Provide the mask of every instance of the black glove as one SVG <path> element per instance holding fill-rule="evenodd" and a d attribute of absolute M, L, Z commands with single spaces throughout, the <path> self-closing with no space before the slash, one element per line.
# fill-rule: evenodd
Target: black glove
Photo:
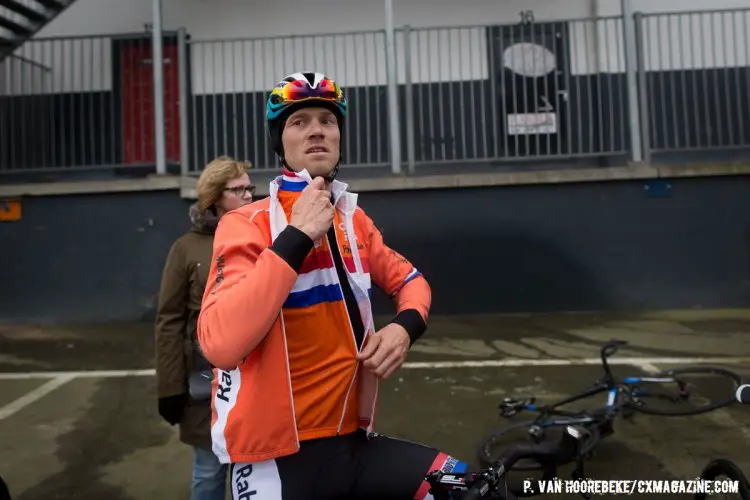
<path fill-rule="evenodd" d="M 181 394 L 158 399 L 158 409 L 159 413 L 170 425 L 174 425 L 180 422 L 184 416 L 187 394 Z"/>

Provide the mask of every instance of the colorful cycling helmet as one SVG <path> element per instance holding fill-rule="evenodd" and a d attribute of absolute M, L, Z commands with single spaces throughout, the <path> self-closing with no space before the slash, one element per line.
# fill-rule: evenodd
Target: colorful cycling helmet
<path fill-rule="evenodd" d="M 310 106 L 322 106 L 328 108 L 337 116 L 339 127 L 343 135 L 343 122 L 347 112 L 347 101 L 340 87 L 331 79 L 322 73 L 314 72 L 299 72 L 288 75 L 276 85 L 267 98 L 266 107 L 266 118 L 270 140 L 274 151 L 283 159 L 283 149 L 281 139 L 281 133 L 287 117 L 293 112 L 303 107 Z"/>

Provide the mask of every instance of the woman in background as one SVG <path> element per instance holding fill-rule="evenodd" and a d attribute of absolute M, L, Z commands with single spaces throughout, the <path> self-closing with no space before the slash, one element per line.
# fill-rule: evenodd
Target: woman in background
<path fill-rule="evenodd" d="M 175 241 L 170 250 L 163 270 L 155 326 L 156 369 L 158 389 L 158 412 L 171 425 L 179 424 L 181 441 L 193 447 L 194 451 L 191 500 L 224 500 L 227 466 L 219 463 L 211 448 L 210 424 L 211 420 L 210 381 L 212 367 L 201 354 L 196 337 L 196 325 L 211 263 L 214 233 L 221 217 L 228 212 L 251 202 L 255 188 L 251 183 L 248 174 L 250 164 L 222 156 L 207 165 L 196 184 L 198 201 L 189 208 L 191 229 Z"/>

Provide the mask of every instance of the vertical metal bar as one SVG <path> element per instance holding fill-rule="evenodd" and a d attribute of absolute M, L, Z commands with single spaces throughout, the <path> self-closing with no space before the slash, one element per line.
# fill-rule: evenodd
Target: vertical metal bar
<path fill-rule="evenodd" d="M 199 157 L 199 148 L 198 146 L 200 141 L 198 132 L 199 126 L 197 125 L 205 119 L 205 114 L 201 114 L 201 121 L 198 120 L 198 96 L 193 86 L 190 97 L 191 105 L 191 114 L 189 118 L 189 126 L 192 131 L 192 143 L 193 155 L 190 162 L 190 172 L 198 171 Z M 190 47 L 189 54 L 190 60 L 187 64 L 192 66 L 192 62 L 196 60 L 196 53 L 203 54 L 203 44 L 191 40 L 189 41 Z M 191 69 L 189 75 L 189 81 L 193 83 L 196 72 Z M 204 71 L 202 65 L 197 65 L 200 71 Z M 201 91 L 205 93 L 205 87 L 201 87 Z"/>
<path fill-rule="evenodd" d="M 231 41 L 231 62 L 230 66 L 232 73 L 232 81 L 236 86 L 232 90 L 232 103 L 233 121 L 234 125 L 233 130 L 233 148 L 232 146 L 233 155 L 237 158 L 246 159 L 244 153 L 240 156 L 238 134 L 239 124 L 239 115 L 237 103 L 237 95 L 242 86 L 242 85 L 236 85 L 238 65 L 235 60 L 236 57 L 235 48 L 236 41 Z M 243 43 L 241 40 L 239 43 Z"/>
<path fill-rule="evenodd" d="M 212 113 L 212 125 L 211 127 L 213 132 L 212 149 L 211 155 L 207 157 L 206 163 L 207 163 L 225 152 L 219 152 L 219 134 L 218 130 L 219 126 L 218 105 L 219 101 L 219 91 L 217 70 L 216 66 L 218 62 L 217 51 L 217 47 L 221 47 L 221 41 L 213 41 L 211 44 L 212 55 L 211 78 L 211 83 Z"/>
<path fill-rule="evenodd" d="M 429 89 L 429 78 L 425 79 L 422 72 L 422 62 L 423 58 L 422 49 L 422 36 L 426 31 L 423 29 L 417 29 L 416 43 L 417 47 L 416 51 L 418 60 L 417 63 L 418 73 L 420 77 L 419 98 L 419 110 L 418 114 L 420 123 L 420 130 L 421 136 L 420 145 L 421 157 L 423 161 L 427 158 L 427 154 L 424 139 L 426 135 L 425 126 L 424 93 L 425 83 L 426 81 Z"/>
<path fill-rule="evenodd" d="M 564 82 L 564 93 L 562 96 L 564 104 L 565 114 L 566 137 L 564 142 L 565 148 L 559 147 L 559 152 L 563 154 L 563 149 L 565 149 L 564 153 L 570 155 L 573 149 L 570 100 L 571 93 L 570 82 L 572 69 L 572 65 L 570 59 L 571 51 L 575 49 L 575 44 L 571 43 L 572 39 L 571 35 L 574 30 L 574 22 L 564 24 L 565 28 L 563 31 L 563 61 L 564 73 L 563 78 Z"/>
<path fill-rule="evenodd" d="M 356 153 L 357 163 L 362 162 L 363 141 L 362 140 L 363 135 L 363 131 L 366 127 L 362 125 L 368 121 L 364 113 L 357 113 L 356 118 L 357 127 L 356 146 Z M 353 44 L 355 55 L 354 61 L 355 75 L 359 76 L 363 74 L 362 66 L 366 64 L 363 60 L 365 58 L 360 56 L 360 52 L 361 44 L 356 42 L 361 39 L 356 33 L 351 35 L 353 40 Z M 363 92 L 367 93 L 367 89 L 365 85 L 357 85 L 357 103 L 364 103 Z M 395 29 L 394 31 L 394 60 L 395 58 Z M 396 66 L 394 63 L 394 80 L 396 80 L 395 71 Z"/>
<path fill-rule="evenodd" d="M 577 123 L 578 151 L 579 154 L 584 152 L 583 143 L 583 121 L 581 105 L 582 104 L 581 91 L 581 82 L 584 73 L 579 70 L 579 76 L 575 79 L 576 85 L 576 102 L 578 106 L 578 110 L 576 122 Z M 584 35 L 583 46 L 586 63 L 585 68 L 587 77 L 590 70 L 588 64 L 589 53 L 587 39 L 586 35 L 587 23 L 584 21 L 582 25 Z M 580 40 L 576 30 L 573 36 L 574 40 L 572 44 L 576 49 L 576 61 L 580 61 L 579 48 Z"/>
<path fill-rule="evenodd" d="M 370 114 L 371 107 L 370 102 L 371 86 L 367 83 L 363 86 L 365 93 L 366 125 L 365 146 L 365 163 L 375 163 L 372 154 L 372 120 Z M 365 61 L 371 60 L 368 57 L 368 46 L 374 46 L 375 42 L 374 35 L 371 31 L 368 35 L 363 33 L 363 55 L 362 60 Z M 368 82 L 373 81 L 373 75 L 365 73 Z M 366 67 L 370 68 L 370 63 L 365 62 Z M 367 42 L 372 38 L 372 43 Z M 318 52 L 316 49 L 314 53 Z"/>
<path fill-rule="evenodd" d="M 152 0 L 152 9 L 153 27 L 152 31 L 153 63 L 154 115 L 156 155 L 156 170 L 157 174 L 166 174 L 166 161 L 165 138 L 164 115 L 164 93 L 163 70 L 163 51 L 162 42 L 163 38 L 162 29 L 162 9 L 161 0 Z"/>
<path fill-rule="evenodd" d="M 549 83 L 548 78 L 544 77 L 542 79 L 544 90 L 544 94 L 548 101 L 549 101 L 553 108 L 550 112 L 554 115 L 558 114 L 557 98 L 550 95 L 549 90 Z M 548 133 L 543 135 L 545 136 L 546 147 L 545 151 L 548 156 L 554 153 L 551 150 L 551 133 Z M 552 48 L 552 53 L 556 54 L 555 45 L 555 28 L 552 24 L 552 30 L 551 34 L 552 40 L 551 44 Z M 542 29 L 542 46 L 546 47 L 548 33 L 546 29 Z M 553 78 L 555 78 L 555 85 L 556 83 L 556 73 L 553 69 Z M 540 143 L 537 146 L 541 153 Z M 559 124 L 556 120 L 556 124 L 559 128 Z"/>
<path fill-rule="evenodd" d="M 381 155 L 383 142 L 383 138 L 381 134 L 381 108 L 380 104 L 381 94 L 379 88 L 375 95 L 375 105 L 376 113 L 375 117 L 376 125 L 376 140 L 378 155 L 377 160 L 379 164 L 382 160 Z M 373 53 L 376 69 L 376 74 L 382 74 L 382 70 L 380 66 L 380 58 L 377 57 L 378 51 L 377 49 L 378 45 L 377 41 L 383 36 L 382 32 L 378 31 L 376 37 L 376 42 L 374 42 Z M 335 45 L 335 40 L 332 40 L 332 44 Z"/>
<path fill-rule="evenodd" d="M 613 83 L 616 75 L 620 73 L 611 67 L 609 62 L 608 62 L 607 83 L 608 107 L 608 115 L 606 120 L 609 125 L 609 148 L 605 148 L 603 151 L 610 152 L 615 150 L 615 131 L 614 122 L 615 118 L 614 113 Z M 606 30 L 604 30 L 605 34 L 605 49 L 608 61 L 613 53 L 610 46 L 610 25 L 614 26 L 614 31 L 616 32 L 617 25 L 615 19 L 609 19 L 605 21 Z"/>
<path fill-rule="evenodd" d="M 233 155 L 229 148 L 228 137 L 228 131 L 227 129 L 231 119 L 227 106 L 227 95 L 229 91 L 229 87 L 228 83 L 231 81 L 231 77 L 224 72 L 231 71 L 232 67 L 227 67 L 226 60 L 226 47 L 231 47 L 232 41 L 223 41 L 218 43 L 220 54 L 219 62 L 220 66 L 216 74 L 221 74 L 221 83 L 220 87 L 222 108 L 221 117 L 223 141 L 223 150 L 220 154 L 229 155 Z"/>
<path fill-rule="evenodd" d="M 50 139 L 50 143 L 45 150 L 49 150 L 45 162 L 45 166 L 56 166 L 56 141 L 54 112 L 56 108 L 52 105 L 55 101 L 56 89 L 56 75 L 54 71 L 50 71 L 49 77 L 50 79 L 45 98 L 46 106 L 46 111 L 45 115 L 48 117 L 46 126 L 46 130 Z M 43 57 L 46 64 L 52 67 L 53 42 L 50 40 L 42 42 L 43 50 Z"/>
<path fill-rule="evenodd" d="M 89 39 L 88 48 L 89 46 L 89 55 L 88 78 L 90 87 L 88 90 L 88 98 L 89 116 L 90 120 L 89 125 L 91 129 L 90 144 L 90 151 L 91 155 L 90 160 L 92 165 L 101 164 L 97 159 L 96 148 L 96 133 L 101 133 L 103 129 L 95 123 L 95 96 L 100 95 L 100 88 L 96 88 L 94 77 L 94 69 L 95 65 L 94 58 L 94 49 L 97 38 Z"/>
<path fill-rule="evenodd" d="M 189 111 L 188 72 L 187 49 L 187 41 L 186 30 L 183 26 L 177 30 L 178 68 L 179 106 L 180 148 L 180 167 L 181 175 L 185 176 L 189 173 L 190 167 L 190 162 L 189 153 L 190 149 L 189 140 Z"/>
<path fill-rule="evenodd" d="M 80 120 L 85 120 L 86 115 L 85 104 L 86 100 L 85 96 L 87 92 L 86 86 L 85 77 L 85 68 L 84 47 L 85 39 L 79 39 L 78 52 L 78 60 L 79 70 L 78 75 L 80 79 L 76 94 L 79 101 L 78 106 Z M 80 165 L 86 165 L 86 133 L 82 129 L 85 127 L 77 127 L 76 133 L 79 135 L 80 141 L 80 155 L 81 153 Z M 88 124 L 87 128 L 91 128 L 93 124 Z"/>
<path fill-rule="evenodd" d="M 105 135 L 107 129 L 105 125 L 105 106 L 104 99 L 106 86 L 105 77 L 105 50 L 104 37 L 98 37 L 99 55 L 98 61 L 99 75 L 99 90 L 97 102 L 97 106 L 99 110 L 99 121 L 97 129 L 99 130 L 100 142 L 99 141 L 100 150 L 97 162 L 102 165 L 106 163 L 106 144 Z"/>
<path fill-rule="evenodd" d="M 657 103 L 663 105 L 663 100 L 660 91 L 661 72 L 662 68 L 660 46 L 659 41 L 661 32 L 660 27 L 660 16 L 656 15 L 648 18 L 649 22 L 649 40 L 645 45 L 650 48 L 655 47 L 655 50 L 649 50 L 648 55 L 648 65 L 652 70 L 652 75 L 649 80 L 649 92 L 652 97 L 654 105 L 650 114 L 650 124 L 652 132 L 652 141 L 661 144 L 661 149 L 667 149 L 666 141 L 662 139 L 662 130 L 659 125 L 658 115 L 656 112 Z"/>
<path fill-rule="evenodd" d="M 720 29 L 721 36 L 722 52 L 725 58 L 724 70 L 725 78 L 724 77 L 725 104 L 727 127 L 729 135 L 729 139 L 727 145 L 732 146 L 735 144 L 734 137 L 735 137 L 733 120 L 734 120 L 732 103 L 734 99 L 730 84 L 730 71 L 732 71 L 727 54 L 729 45 L 727 42 L 728 30 Z M 726 16 L 730 14 L 732 22 L 732 28 L 731 32 L 734 36 L 734 13 L 726 12 L 721 13 L 721 24 L 726 28 Z M 737 55 L 735 51 L 735 67 Z"/>
<path fill-rule="evenodd" d="M 145 76 L 142 71 L 138 70 L 135 73 L 137 80 L 137 100 L 134 98 L 134 109 L 138 118 L 138 125 L 133 127 L 133 133 L 134 137 L 139 131 L 141 135 L 134 140 L 139 140 L 140 146 L 140 160 L 143 161 L 146 159 L 146 133 L 147 129 L 144 121 L 146 117 L 144 111 L 146 100 L 145 94 L 147 85 L 144 80 Z M 140 39 L 137 43 L 141 50 L 145 45 L 145 40 Z M 153 71 L 153 49 L 152 47 L 151 57 L 152 73 Z M 136 63 L 136 67 L 146 61 L 140 60 Z M 140 49 L 139 54 L 144 54 Z M 145 57 L 142 55 L 139 57 Z"/>
<path fill-rule="evenodd" d="M 734 12 L 732 15 L 732 29 L 734 45 L 735 62 L 735 66 L 734 70 L 735 78 L 737 101 L 736 109 L 738 117 L 738 145 L 742 144 L 744 137 L 744 113 L 742 110 L 747 108 L 743 106 L 742 91 L 740 76 L 740 71 L 741 65 L 739 60 L 739 56 L 738 35 L 736 19 L 737 19 L 739 12 Z M 738 33 L 743 33 L 743 37 L 747 37 L 748 30 L 746 29 Z M 748 58 L 750 57 L 750 53 L 746 52 L 744 57 Z M 743 18 L 743 27 L 745 24 Z"/>
<path fill-rule="evenodd" d="M 438 112 L 439 118 L 440 142 L 440 160 L 446 160 L 446 139 L 444 107 L 445 107 L 444 101 L 443 88 L 445 84 L 444 79 L 444 64 L 442 50 L 442 45 L 441 28 L 436 28 L 437 40 L 436 46 L 438 74 L 437 73 L 438 91 Z M 450 79 L 447 83 L 450 84 Z"/>
<path fill-rule="evenodd" d="M 463 75 L 464 79 L 460 81 L 459 88 L 459 107 L 461 120 L 461 139 L 463 159 L 468 159 L 467 136 L 466 132 L 467 126 L 466 120 L 467 118 L 464 90 L 467 83 L 472 86 L 474 77 L 471 71 L 471 59 L 473 55 L 470 53 L 466 54 L 464 50 L 464 36 L 463 38 L 464 29 L 458 28 L 458 60 L 461 65 L 459 71 L 459 75 Z M 465 57 L 469 57 L 469 69 L 468 74 L 463 72 L 463 61 L 466 61 Z M 468 109 L 473 107 L 471 104 Z"/>
<path fill-rule="evenodd" d="M 685 147 L 690 148 L 692 143 L 691 138 L 691 128 L 689 125 L 689 117 L 688 113 L 689 105 L 689 101 L 687 97 L 686 76 L 689 65 L 685 58 L 687 50 L 685 46 L 682 46 L 682 40 L 684 40 L 683 19 L 684 21 L 684 15 L 680 15 L 680 22 L 679 37 L 680 35 L 681 56 L 680 60 L 681 64 L 680 78 L 681 82 L 682 104 L 682 121 L 685 127 Z"/>
<path fill-rule="evenodd" d="M 718 90 L 719 85 L 718 76 L 720 69 L 718 60 L 717 47 L 715 32 L 715 12 L 709 13 L 710 31 L 710 37 L 713 56 L 713 67 L 712 71 L 713 77 L 713 86 L 712 93 L 714 97 L 713 107 L 716 127 L 716 135 L 718 143 L 712 145 L 719 146 L 722 144 L 722 119 L 720 109 L 719 91 Z"/>
<path fill-rule="evenodd" d="M 487 90 L 490 94 L 490 118 L 492 126 L 492 144 L 494 148 L 494 158 L 500 158 L 500 136 L 499 128 L 503 130 L 502 138 L 503 148 L 503 155 L 508 155 L 508 135 L 507 131 L 508 117 L 508 110 L 506 102 L 507 85 L 505 79 L 506 73 L 499 49 L 503 31 L 506 27 L 502 24 L 490 29 L 489 58 L 488 56 L 489 65 L 488 69 L 490 86 Z M 483 109 L 482 120 L 482 127 L 486 129 L 486 114 Z M 489 146 L 485 143 L 486 158 L 489 156 Z M 502 112 L 498 109 L 498 93 L 500 93 L 500 105 Z M 499 127 L 498 121 L 502 119 L 505 125 Z M 500 82 L 498 86 L 498 72 Z M 483 93 L 482 100 L 486 99 Z"/>
<path fill-rule="evenodd" d="M 120 68 L 114 68 L 114 52 L 113 39 L 109 37 L 109 43 L 108 43 L 110 59 L 110 89 L 113 90 L 109 92 L 109 108 L 108 108 L 110 127 L 110 140 L 109 144 L 112 164 L 117 163 L 116 136 L 117 129 L 115 119 L 115 111 L 117 107 L 116 100 L 116 92 L 114 92 L 114 83 L 112 75 L 116 74 L 120 75 L 120 81 L 122 81 L 122 56 L 118 57 Z M 125 89 L 120 84 L 119 106 L 122 110 L 122 101 Z M 120 139 L 124 136 L 122 128 L 122 117 L 120 117 Z M 120 144 L 120 153 L 124 148 L 124 144 Z"/>
<path fill-rule="evenodd" d="M 391 154 L 391 166 L 393 174 L 399 174 L 401 170 L 400 147 L 400 135 L 398 113 L 395 48 L 395 39 L 393 21 L 393 0 L 385 0 L 385 6 L 386 48 L 387 74 L 388 83 L 390 130 Z"/>
<path fill-rule="evenodd" d="M 745 10 L 743 16 L 743 26 L 746 28 L 743 30 L 745 43 L 745 75 L 747 79 L 748 85 L 750 85 L 750 35 L 747 33 L 750 32 L 750 26 L 748 26 L 750 23 L 750 10 Z M 750 106 L 750 93 L 745 94 L 747 99 L 746 106 Z M 750 144 L 750 139 L 747 143 Z"/>
<path fill-rule="evenodd" d="M 708 84 L 707 75 L 709 66 L 706 61 L 707 57 L 706 46 L 703 44 L 705 39 L 703 24 L 703 14 L 699 14 L 700 28 L 700 34 L 699 38 L 700 42 L 701 54 L 703 65 L 701 73 L 702 77 L 703 91 L 702 93 L 705 112 L 705 122 L 706 124 L 710 123 L 710 117 L 711 115 L 708 98 Z M 711 147 L 711 127 L 707 125 L 705 137 L 707 147 Z"/>
<path fill-rule="evenodd" d="M 598 147 L 597 152 L 604 152 L 604 134 L 605 120 L 603 108 L 602 85 L 602 75 L 606 70 L 602 61 L 601 52 L 602 49 L 600 37 L 603 30 L 606 37 L 606 29 L 600 28 L 600 25 L 606 23 L 606 20 L 601 20 L 597 19 L 595 22 L 595 41 L 597 54 L 597 62 L 598 70 L 596 74 L 596 91 L 598 134 Z M 607 57 L 607 64 L 609 62 Z"/>
<path fill-rule="evenodd" d="M 506 73 L 505 69 L 501 65 L 501 89 L 503 92 L 503 103 L 506 108 L 506 124 L 504 136 L 504 140 L 511 141 L 507 138 L 509 135 L 509 122 L 507 118 L 511 112 L 515 115 L 518 115 L 518 93 L 516 83 L 517 79 L 515 71 L 510 71 L 512 102 L 512 111 L 507 108 L 507 97 L 505 93 L 507 89 L 507 85 L 504 81 Z M 514 150 L 512 155 L 508 153 L 508 147 L 506 146 L 505 154 L 509 156 L 517 156 L 519 151 L 519 137 L 517 133 L 513 135 Z M 502 28 L 508 28 L 510 33 L 510 42 L 507 48 L 503 43 L 502 48 L 506 50 L 510 47 L 513 47 L 516 43 L 514 30 L 510 27 L 503 26 Z M 521 30 L 521 38 L 520 43 L 523 43 L 523 33 Z M 519 52 L 514 52 L 512 57 L 515 58 Z M 503 51 L 499 51 L 502 58 Z"/>
<path fill-rule="evenodd" d="M 644 57 L 645 46 L 643 36 L 643 14 L 639 11 L 634 14 L 635 23 L 634 24 L 636 39 L 636 47 L 638 84 L 640 89 L 639 97 L 641 116 L 641 123 L 643 138 L 642 148 L 643 152 L 643 159 L 646 164 L 649 164 L 651 159 L 649 125 L 649 107 L 648 96 L 646 90 L 646 71 Z"/>
<path fill-rule="evenodd" d="M 530 41 L 533 46 L 534 43 L 533 29 L 529 26 L 528 34 L 524 25 L 521 25 L 520 30 L 520 44 L 527 44 L 527 37 L 531 39 Z M 524 114 L 529 111 L 527 108 L 529 100 L 529 91 L 526 84 L 522 82 L 521 87 L 523 96 L 521 110 Z M 531 139 L 529 133 L 524 134 L 523 142 L 525 145 L 525 155 L 530 155 L 530 143 Z M 529 56 L 528 52 L 523 51 L 523 60 L 522 65 L 526 68 L 527 60 Z M 536 84 L 534 87 L 534 94 L 536 97 Z M 517 156 L 522 156 L 517 151 Z"/>
<path fill-rule="evenodd" d="M 476 111 L 478 106 L 475 97 L 476 88 L 477 81 L 483 86 L 483 79 L 480 78 L 479 73 L 476 67 L 476 54 L 474 40 L 475 28 L 468 28 L 469 42 L 468 40 L 470 62 L 469 70 L 471 75 L 469 91 L 469 106 L 471 118 L 472 158 L 477 159 L 478 155 L 477 119 Z M 486 133 L 483 129 L 483 135 Z"/>
<path fill-rule="evenodd" d="M 636 73 L 636 42 L 634 22 L 634 13 L 632 0 L 621 0 L 625 45 L 627 83 L 628 89 L 629 121 L 629 126 L 631 141 L 631 157 L 632 161 L 637 163 L 642 161 L 642 139 L 640 127 L 640 120 L 638 104 L 639 100 Z"/>
<path fill-rule="evenodd" d="M 374 108 L 367 108 L 376 110 L 372 119 L 374 122 L 374 135 L 372 147 L 374 150 L 373 162 L 378 163 L 381 161 L 380 154 L 380 130 L 379 123 L 380 109 L 378 104 L 379 102 L 379 90 L 374 86 L 374 92 L 373 99 L 374 103 Z M 373 33 L 372 40 L 372 44 L 370 45 L 371 53 L 370 52 L 372 64 L 374 68 L 374 74 L 371 81 L 376 81 L 379 73 L 378 66 L 378 48 L 380 32 L 377 31 Z M 326 50 L 325 53 L 330 55 L 331 51 Z"/>
<path fill-rule="evenodd" d="M 672 27 L 674 15 L 671 14 L 666 16 L 667 22 L 667 38 L 669 41 L 666 47 L 668 53 L 669 67 L 669 90 L 668 92 L 673 123 L 672 127 L 673 131 L 674 146 L 678 149 L 680 148 L 680 139 L 679 128 L 675 125 L 678 123 L 677 110 L 678 106 L 676 101 L 675 92 L 675 66 L 673 54 L 674 50 L 673 39 L 673 31 Z"/>
<path fill-rule="evenodd" d="M 694 137 L 694 143 L 689 144 L 692 147 L 699 147 L 701 139 L 701 125 L 700 112 L 698 104 L 698 83 L 696 74 L 698 55 L 697 57 L 696 43 L 701 43 L 696 38 L 693 23 L 693 13 L 687 15 L 689 29 L 688 30 L 690 45 L 691 63 L 688 67 L 690 68 L 689 74 L 691 75 L 691 110 L 692 108 L 691 118 L 695 118 Z M 686 126 L 691 129 L 689 122 L 686 122 Z"/>
<path fill-rule="evenodd" d="M 203 42 L 201 45 L 202 61 L 200 71 L 203 77 L 202 112 L 202 122 L 199 128 L 203 130 L 203 151 L 202 160 L 198 166 L 197 164 L 198 170 L 202 170 L 208 162 L 209 146 L 209 135 L 208 137 L 209 124 L 207 104 L 209 98 L 208 85 L 208 69 L 207 56 L 209 49 L 213 52 L 213 46 L 211 42 Z"/>
<path fill-rule="evenodd" d="M 68 160 L 68 166 L 75 166 L 75 152 L 73 136 L 75 128 L 74 116 L 71 111 L 74 107 L 73 98 L 73 89 L 74 83 L 72 70 L 74 63 L 69 52 L 72 52 L 73 40 L 68 40 L 66 44 L 66 49 L 64 52 L 64 57 L 62 67 L 67 69 L 65 73 L 68 108 L 63 108 L 63 116 L 67 110 L 68 128 L 70 130 L 69 135 L 63 134 L 63 144 L 70 145 L 70 156 Z"/>
<path fill-rule="evenodd" d="M 412 72 L 411 41 L 411 30 L 409 24 L 403 27 L 403 41 L 405 77 L 405 103 L 406 125 L 407 152 L 408 174 L 415 174 L 415 148 L 414 125 L 414 104 L 413 95 Z"/>
<path fill-rule="evenodd" d="M 672 149 L 667 118 L 668 113 L 665 94 L 666 94 L 665 76 L 666 66 L 664 51 L 669 50 L 668 44 L 658 43 L 658 83 L 659 101 L 661 105 L 661 121 L 660 134 L 664 142 L 665 148 Z M 657 27 L 657 34 L 660 41 L 664 33 L 663 22 L 665 18 L 664 14 L 659 14 L 656 19 L 658 20 Z"/>
<path fill-rule="evenodd" d="M 433 101 L 434 93 L 434 83 L 431 71 L 435 45 L 433 38 L 434 28 L 429 28 L 425 30 L 427 37 L 427 42 L 425 62 L 426 75 L 426 79 L 428 91 L 427 107 L 428 111 L 427 117 L 429 128 L 429 143 L 430 153 L 429 160 L 434 161 L 436 156 L 435 149 L 435 119 L 433 109 L 436 107 Z"/>
<path fill-rule="evenodd" d="M 727 53 L 728 45 L 726 42 L 727 33 L 723 28 L 719 30 L 721 42 L 721 51 L 724 56 L 723 72 L 725 76 L 724 81 L 725 109 L 727 114 L 725 118 L 729 137 L 725 144 L 728 145 L 734 145 L 734 133 L 733 116 L 731 103 L 733 99 L 729 84 L 731 68 L 729 64 L 729 59 Z M 722 12 L 720 15 L 720 22 L 724 28 L 727 22 L 725 21 L 727 12 Z"/>
<path fill-rule="evenodd" d="M 246 77 L 247 73 L 246 62 L 246 52 L 245 47 L 248 41 L 242 39 L 240 52 L 242 75 L 241 79 L 242 99 L 243 147 L 243 158 L 250 162 L 249 146 L 250 128 L 248 121 L 247 108 L 247 97 L 249 92 L 254 96 L 255 87 L 252 83 L 247 81 Z M 252 161 L 252 166 L 257 168 L 257 162 L 255 157 Z M 253 141 L 255 144 L 255 135 L 253 126 Z M 252 40 L 249 41 L 252 48 Z M 257 146 L 255 149 L 257 155 Z"/>
<path fill-rule="evenodd" d="M 456 140 L 456 130 L 455 101 L 454 86 L 462 84 L 459 71 L 458 81 L 453 79 L 452 71 L 455 67 L 454 62 L 454 54 L 453 50 L 458 47 L 453 40 L 453 34 L 455 30 L 448 27 L 448 35 L 446 38 L 448 42 L 448 56 L 446 59 L 448 70 L 445 72 L 448 73 L 448 92 L 449 112 L 451 149 L 452 153 L 451 159 L 455 160 L 457 155 Z"/>
<path fill-rule="evenodd" d="M 30 100 L 29 98 L 31 93 L 27 94 L 30 89 L 27 89 L 29 68 L 24 59 L 25 58 L 26 46 L 22 47 L 22 53 L 17 65 L 18 87 L 14 94 L 14 98 L 19 101 L 20 112 L 18 118 L 20 125 L 19 157 L 18 161 L 22 168 L 29 168 L 28 154 L 29 150 L 28 144 L 29 128 L 27 125 L 29 112 L 28 114 L 27 106 Z"/>
<path fill-rule="evenodd" d="M 621 72 L 619 64 L 620 56 L 623 52 L 622 39 L 622 25 L 615 20 L 615 50 L 618 56 L 618 67 L 617 71 L 618 79 Z M 617 86 L 617 105 L 616 107 L 618 116 L 624 116 L 624 105 L 623 107 L 624 91 L 621 81 Z M 640 71 L 642 60 L 641 50 L 643 45 L 637 45 L 643 41 L 637 38 L 641 36 L 639 24 L 640 20 L 637 16 L 635 22 L 637 49 L 637 64 Z M 618 126 L 619 132 L 618 138 L 619 140 L 619 147 L 614 150 L 621 151 L 626 141 L 626 136 L 624 126 Z M 639 96 L 644 96 L 645 90 L 639 78 Z M 641 104 L 644 99 L 640 99 Z M 639 16 L 638 12 L 634 15 Z"/>

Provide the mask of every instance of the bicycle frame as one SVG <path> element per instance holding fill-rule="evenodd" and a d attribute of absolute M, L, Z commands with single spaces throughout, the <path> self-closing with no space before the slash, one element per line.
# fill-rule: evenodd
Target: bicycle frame
<path fill-rule="evenodd" d="M 557 409 L 561 406 L 580 400 L 585 399 L 607 392 L 607 402 L 599 411 L 609 412 L 623 405 L 618 398 L 621 385 L 632 385 L 645 380 L 645 378 L 631 377 L 626 378 L 622 384 L 617 384 L 606 359 L 615 353 L 620 346 L 626 343 L 622 341 L 613 341 L 604 345 L 600 351 L 604 376 L 591 388 L 559 401 L 555 403 L 541 406 L 533 404 L 524 405 L 520 408 L 527 411 L 535 411 L 540 413 L 536 420 L 537 425 L 560 425 L 564 423 L 587 423 L 597 420 L 587 412 L 573 412 Z M 548 422 L 539 420 L 547 416 L 565 416 L 574 420 Z"/>
<path fill-rule="evenodd" d="M 649 395 L 648 390 L 638 390 L 638 386 L 645 383 L 655 383 L 676 382 L 683 391 L 683 384 L 673 377 L 624 377 L 621 381 L 617 381 L 613 375 L 606 358 L 612 355 L 623 342 L 619 341 L 613 341 L 602 347 L 601 352 L 602 366 L 606 374 L 591 388 L 573 395 L 554 403 L 545 405 L 528 404 L 520 406 L 522 410 L 540 412 L 534 423 L 543 427 L 556 425 L 589 423 L 599 420 L 591 414 L 601 412 L 608 413 L 631 404 L 630 398 Z M 606 392 L 608 394 L 606 404 L 598 410 L 572 412 L 559 409 L 559 407 L 580 400 L 589 398 Z M 629 398 L 623 402 L 619 396 L 623 386 L 628 387 Z M 564 420 L 546 420 L 545 417 L 555 417 L 553 416 L 568 417 Z"/>

